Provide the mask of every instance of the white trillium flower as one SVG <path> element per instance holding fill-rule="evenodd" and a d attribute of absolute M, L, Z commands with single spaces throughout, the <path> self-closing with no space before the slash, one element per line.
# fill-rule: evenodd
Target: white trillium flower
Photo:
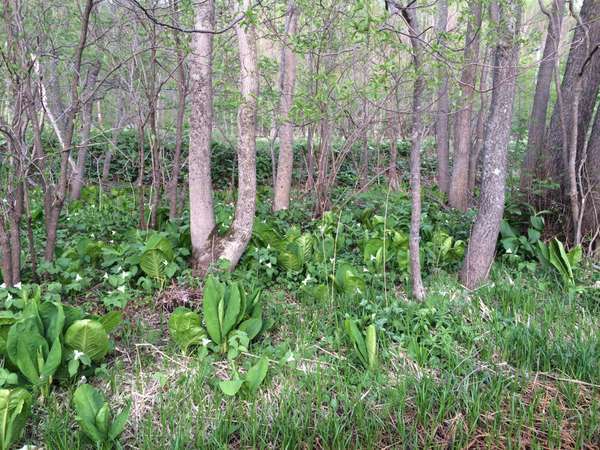
<path fill-rule="evenodd" d="M 309 275 L 308 273 L 306 277 L 302 282 L 303 285 L 307 285 L 307 283 L 308 283 L 313 279 L 310 277 L 310 273 Z"/>
<path fill-rule="evenodd" d="M 271 268 L 272 266 L 271 262 L 268 262 L 266 265 L 266 267 Z"/>
<path fill-rule="evenodd" d="M 290 353 L 290 354 L 286 360 L 287 363 L 291 363 L 291 362 L 295 361 L 295 359 L 293 353 Z"/>
<path fill-rule="evenodd" d="M 211 341 L 211 340 L 207 338 L 203 338 L 201 341 L 201 343 L 205 348 Z"/>
<path fill-rule="evenodd" d="M 83 352 L 76 350 L 74 350 L 74 360 L 80 360 L 81 357 L 85 355 Z"/>
<path fill-rule="evenodd" d="M 374 261 L 376 260 L 376 256 L 375 255 L 371 255 L 370 257 L 370 261 Z"/>
<path fill-rule="evenodd" d="M 81 278 L 80 274 L 76 274 L 75 281 L 78 282 L 82 280 L 82 276 Z"/>
<path fill-rule="evenodd" d="M 20 281 L 18 284 L 17 282 L 14 286 L 15 288 L 20 289 L 21 289 L 22 284 L 21 283 Z"/>
<path fill-rule="evenodd" d="M 125 286 L 122 285 L 117 288 L 117 289 L 119 292 L 124 293 L 125 291 Z"/>
<path fill-rule="evenodd" d="M 369 270 L 365 267 L 363 267 L 363 272 L 369 272 Z"/>
<path fill-rule="evenodd" d="M 106 271 L 103 276 L 104 279 L 108 279 L 109 277 L 108 273 Z"/>
<path fill-rule="evenodd" d="M 6 288 L 6 284 L 5 283 L 1 283 L 3 284 L 0 284 L 0 289 L 4 289 Z"/>

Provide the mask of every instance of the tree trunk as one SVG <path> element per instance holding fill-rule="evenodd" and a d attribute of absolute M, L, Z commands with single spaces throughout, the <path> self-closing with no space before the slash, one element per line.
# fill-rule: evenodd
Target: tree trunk
<path fill-rule="evenodd" d="M 145 135 L 143 119 L 140 116 L 137 129 L 138 151 L 138 177 L 136 181 L 136 185 L 138 193 L 138 206 L 139 228 L 144 230 L 148 229 L 145 214 L 145 188 L 144 184 L 145 170 Z"/>
<path fill-rule="evenodd" d="M 89 143 L 90 143 L 90 134 L 92 123 L 93 97 L 92 93 L 95 87 L 98 74 L 100 70 L 101 62 L 97 59 L 89 70 L 84 91 L 90 94 L 83 105 L 81 115 L 82 126 L 81 128 L 80 145 L 78 151 L 76 166 L 72 174 L 70 198 L 78 201 L 81 195 L 81 190 L 85 181 L 85 167 Z"/>
<path fill-rule="evenodd" d="M 178 32 L 174 32 L 175 43 L 177 50 L 177 99 L 176 128 L 175 149 L 173 159 L 173 166 L 170 180 L 168 188 L 169 206 L 169 217 L 171 220 L 176 218 L 178 214 L 178 186 L 181 167 L 181 152 L 183 140 L 186 96 L 186 78 L 185 53 Z M 174 23 L 178 25 L 179 19 L 179 11 L 177 7 L 177 2 L 173 0 L 172 5 L 174 17 Z"/>
<path fill-rule="evenodd" d="M 493 65 L 493 91 L 490 109 L 486 125 L 482 183 L 479 210 L 472 231 L 460 276 L 462 283 L 469 289 L 475 288 L 487 278 L 493 259 L 504 208 L 507 167 L 507 158 L 514 98 L 518 60 L 518 40 L 520 24 L 520 2 L 515 2 L 510 4 L 493 1 L 491 8 L 492 23 L 497 24 L 498 43 L 494 50 Z"/>
<path fill-rule="evenodd" d="M 578 25 L 575 29 L 567 62 L 561 85 L 564 105 L 572 105 L 574 96 L 576 91 L 575 86 L 580 71 L 589 54 L 586 50 L 586 28 L 590 43 L 594 45 L 600 42 L 600 0 L 584 0 L 580 13 L 580 19 L 584 27 Z M 560 108 L 555 105 L 540 159 L 537 166 L 540 170 L 540 177 L 561 184 L 564 193 L 569 182 L 565 156 L 567 150 L 563 145 Z M 582 81 L 582 89 L 577 117 L 578 134 L 577 145 L 578 155 L 582 153 L 587 135 L 600 85 L 600 57 L 594 57 L 588 63 Z M 574 128 L 570 120 L 571 114 L 567 114 L 565 126 L 569 135 L 567 141 L 570 142 L 570 131 Z M 562 204 L 565 200 L 559 195 L 553 199 Z"/>
<path fill-rule="evenodd" d="M 54 257 L 57 235 L 57 229 L 60 216 L 67 192 L 69 160 L 71 151 L 73 136 L 75 119 L 79 108 L 79 87 L 82 58 L 84 50 L 86 46 L 90 16 L 95 3 L 91 0 L 87 0 L 81 23 L 79 41 L 76 49 L 72 72 L 73 76 L 71 83 L 71 104 L 66 113 L 66 129 L 64 139 L 62 139 L 59 178 L 57 186 L 47 186 L 52 190 L 51 203 L 49 209 L 49 216 L 46 221 L 47 228 L 46 233 L 46 244 L 44 254 L 45 261 L 52 261 Z"/>
<path fill-rule="evenodd" d="M 238 40 L 240 59 L 240 70 L 241 102 L 238 112 L 238 194 L 236 205 L 235 216 L 229 233 L 222 243 L 222 250 L 220 257 L 230 261 L 229 270 L 234 269 L 246 248 L 251 237 L 256 207 L 256 126 L 257 114 L 258 80 L 256 34 L 255 25 L 237 24 L 235 28 Z M 251 0 L 242 0 L 244 13 L 251 7 Z"/>
<path fill-rule="evenodd" d="M 289 115 L 291 111 L 296 74 L 296 57 L 290 45 L 289 38 L 295 35 L 298 18 L 298 13 L 293 0 L 289 0 L 286 24 L 286 37 L 281 54 L 281 68 L 280 87 L 281 91 L 280 116 L 283 122 L 279 131 L 279 156 L 277 169 L 273 207 L 274 211 L 285 209 L 289 207 L 291 185 L 292 183 L 293 161 L 293 125 Z"/>
<path fill-rule="evenodd" d="M 410 155 L 410 180 L 411 202 L 411 214 L 409 242 L 410 263 L 411 271 L 413 296 L 421 302 L 425 297 L 425 289 L 422 280 L 420 258 L 421 195 L 421 148 L 423 133 L 422 111 L 423 107 L 423 96 L 425 89 L 425 82 L 422 67 L 422 55 L 423 51 L 415 5 L 406 7 L 393 3 L 398 8 L 408 26 L 412 52 L 413 63 L 416 77 L 413 89 L 411 146 Z"/>
<path fill-rule="evenodd" d="M 212 261 L 213 249 L 213 241 L 215 237 L 215 224 L 211 175 L 211 145 L 213 122 L 213 100 L 212 69 L 213 35 L 209 33 L 205 34 L 197 33 L 192 36 L 190 60 L 190 100 L 191 106 L 189 156 L 188 160 L 189 170 L 189 177 L 190 227 L 193 258 L 193 265 L 196 270 L 206 270 Z M 195 28 L 213 30 L 215 25 L 215 19 L 214 0 L 207 0 L 196 5 Z"/>
<path fill-rule="evenodd" d="M 487 63 L 488 56 L 483 57 L 484 63 L 482 66 L 481 71 L 479 87 L 480 95 L 480 106 L 477 119 L 474 142 L 471 148 L 471 154 L 469 160 L 469 165 L 468 188 L 469 193 L 473 198 L 475 190 L 477 178 L 477 173 L 480 159 L 480 155 L 483 147 L 485 128 L 485 118 L 488 107 L 487 94 L 487 82 L 489 71 L 489 66 Z"/>
<path fill-rule="evenodd" d="M 594 125 L 588 143 L 585 162 L 580 168 L 580 178 L 582 181 L 583 193 L 582 214 L 580 222 L 581 228 L 581 234 L 589 243 L 589 248 L 597 250 L 600 246 L 600 169 L 600 128 L 600 109 L 596 113 Z"/>
<path fill-rule="evenodd" d="M 560 44 L 561 31 L 565 4 L 565 0 L 554 0 L 551 12 L 542 9 L 548 18 L 548 27 L 542 60 L 539 67 L 528 133 L 528 144 L 521 171 L 520 190 L 524 193 L 529 193 L 533 177 L 541 150 L 544 143 L 547 113 L 553 74 L 558 58 L 558 48 Z M 540 8 L 544 6 L 540 3 Z"/>
<path fill-rule="evenodd" d="M 400 188 L 400 182 L 397 170 L 398 141 L 399 135 L 399 129 L 400 115 L 392 111 L 388 111 L 387 125 L 389 132 L 390 152 L 388 170 L 388 178 L 389 186 L 392 191 L 398 191 Z M 396 110 L 397 106 L 395 101 L 392 107 Z"/>
<path fill-rule="evenodd" d="M 437 93 L 437 113 L 435 125 L 437 162 L 437 182 L 439 189 L 447 194 L 449 191 L 450 178 L 449 165 L 449 112 L 450 108 L 448 86 L 448 76 L 446 67 L 439 70 L 440 86 Z M 444 34 L 446 33 L 448 18 L 448 0 L 438 0 L 437 11 L 436 29 L 438 45 L 442 46 L 446 40 Z"/>
<path fill-rule="evenodd" d="M 468 176 L 471 139 L 471 122 L 473 94 L 478 62 L 481 21 L 481 0 L 470 0 L 469 4 L 472 17 L 468 24 L 465 40 L 464 67 L 461 77 L 461 90 L 460 109 L 456 112 L 455 145 L 451 182 L 449 190 L 449 202 L 451 206 L 465 212 L 469 206 Z"/>

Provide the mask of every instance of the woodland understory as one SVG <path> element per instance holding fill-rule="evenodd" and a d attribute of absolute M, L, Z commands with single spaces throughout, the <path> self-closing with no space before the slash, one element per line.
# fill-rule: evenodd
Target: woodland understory
<path fill-rule="evenodd" d="M 600 0 L 67 0 L 1 0 L 0 7 L 0 285 L 0 449 L 74 449 L 600 449 Z"/>

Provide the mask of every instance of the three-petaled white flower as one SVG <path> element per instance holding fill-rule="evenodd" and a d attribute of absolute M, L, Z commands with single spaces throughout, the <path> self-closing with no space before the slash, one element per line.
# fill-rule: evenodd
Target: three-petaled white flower
<path fill-rule="evenodd" d="M 19 282 L 15 284 L 14 287 L 18 289 L 21 289 L 22 284 L 20 283 L 22 282 Z"/>
<path fill-rule="evenodd" d="M 207 338 L 203 338 L 201 341 L 201 343 L 205 348 L 211 341 L 211 340 Z"/>
<path fill-rule="evenodd" d="M 75 279 L 76 282 L 78 282 L 82 280 L 82 276 L 81 278 L 80 274 L 77 273 Z"/>
<path fill-rule="evenodd" d="M 104 279 L 108 279 L 109 277 L 108 273 L 106 271 L 103 276 Z"/>
<path fill-rule="evenodd" d="M 307 285 L 312 279 L 309 274 L 308 273 L 306 277 L 302 282 L 303 285 Z"/>
<path fill-rule="evenodd" d="M 85 355 L 83 352 L 76 350 L 74 350 L 74 360 L 80 360 L 81 357 Z"/>
<path fill-rule="evenodd" d="M 117 290 L 122 293 L 126 292 L 125 291 L 125 287 L 126 286 L 122 285 L 118 287 Z"/>

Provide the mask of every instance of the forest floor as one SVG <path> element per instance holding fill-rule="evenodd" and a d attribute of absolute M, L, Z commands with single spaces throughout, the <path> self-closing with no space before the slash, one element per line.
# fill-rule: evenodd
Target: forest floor
<path fill-rule="evenodd" d="M 120 441 L 125 449 L 176 449 L 269 448 L 277 449 L 516 448 L 600 448 L 600 302 L 597 289 L 570 291 L 564 288 L 557 277 L 530 261 L 498 258 L 487 284 L 474 291 L 466 291 L 457 281 L 455 265 L 426 264 L 427 300 L 420 304 L 409 299 L 405 277 L 372 269 L 360 251 L 365 211 L 371 210 L 371 225 L 379 215 L 394 216 L 398 229 L 404 222 L 402 208 L 388 208 L 380 195 L 367 196 L 347 219 L 337 218 L 347 236 L 338 256 L 363 267 L 365 295 L 332 294 L 323 297 L 306 288 L 312 277 L 326 284 L 330 278 L 321 264 L 309 265 L 300 274 L 275 268 L 266 249 L 257 244 L 248 249 L 259 256 L 248 256 L 233 275 L 247 284 L 254 280 L 262 289 L 263 315 L 275 323 L 233 362 L 216 353 L 182 352 L 169 336 L 168 318 L 177 306 L 202 311 L 202 294 L 197 281 L 188 273 L 146 289 L 132 283 L 123 323 L 115 335 L 115 345 L 101 373 L 90 381 L 109 395 L 111 408 L 118 410 L 131 403 L 131 416 Z M 50 449 L 78 449 L 90 446 L 78 429 L 69 404 L 74 385 L 56 386 L 43 406 L 36 406 L 23 443 Z M 363 369 L 342 326 L 348 316 L 377 324 L 378 365 L 372 370 Z M 88 221 L 89 227 L 72 229 L 65 248 L 97 227 L 95 239 L 109 241 L 124 236 L 127 220 L 120 223 L 92 202 L 78 210 L 80 224 Z M 254 396 L 225 396 L 217 382 L 231 378 L 236 369 L 243 373 L 261 357 L 269 359 L 268 375 Z M 107 288 L 93 283 L 106 269 L 90 269 L 90 285 L 96 286 L 70 295 L 88 307 L 99 309 Z M 580 286 L 598 286 L 598 271 L 584 266 L 578 272 Z M 322 220 L 302 227 L 308 231 L 327 224 Z M 297 213 L 280 218 L 282 230 Z M 95 224 L 98 214 L 113 223 Z M 228 220 L 227 198 L 220 216 Z M 268 215 L 267 206 L 259 208 L 259 218 Z M 114 199 L 104 207 L 116 208 L 119 199 Z M 452 219 L 444 216 L 449 233 Z"/>

